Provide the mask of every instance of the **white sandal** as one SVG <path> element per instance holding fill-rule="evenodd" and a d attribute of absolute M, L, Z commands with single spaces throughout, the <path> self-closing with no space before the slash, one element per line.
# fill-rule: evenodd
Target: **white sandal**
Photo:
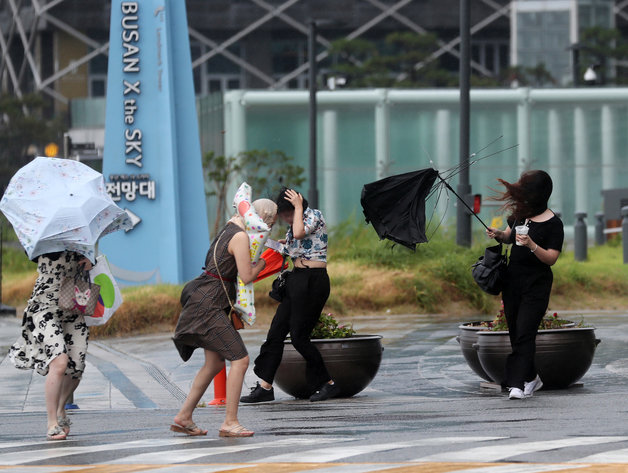
<path fill-rule="evenodd" d="M 67 435 L 64 431 L 59 425 L 56 425 L 47 431 L 47 440 L 51 441 L 62 440 L 66 440 L 67 436 Z"/>

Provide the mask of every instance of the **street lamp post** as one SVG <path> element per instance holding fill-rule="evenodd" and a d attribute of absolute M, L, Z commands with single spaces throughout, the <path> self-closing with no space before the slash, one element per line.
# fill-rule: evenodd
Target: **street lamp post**
<path fill-rule="evenodd" d="M 459 142 L 460 147 L 459 154 L 460 171 L 457 189 L 458 195 L 465 199 L 471 195 L 471 187 L 469 183 L 470 117 L 470 15 L 469 0 L 460 0 L 460 63 L 459 67 L 460 89 L 460 116 L 459 120 L 460 128 Z M 458 202 L 457 209 L 457 245 L 471 247 L 471 216 L 465 206 Z"/>
<path fill-rule="evenodd" d="M 316 36 L 317 28 L 316 21 L 312 19 L 309 24 L 308 45 L 309 71 L 309 129 L 310 133 L 309 140 L 309 184 L 308 199 L 310 208 L 318 208 L 317 169 L 317 101 L 316 99 L 317 85 L 316 79 L 317 75 L 316 52 Z"/>

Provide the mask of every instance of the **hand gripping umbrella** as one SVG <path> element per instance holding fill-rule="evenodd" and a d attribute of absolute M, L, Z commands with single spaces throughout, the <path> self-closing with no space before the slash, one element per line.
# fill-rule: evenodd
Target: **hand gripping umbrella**
<path fill-rule="evenodd" d="M 116 205 L 106 191 L 103 175 L 76 160 L 38 157 L 22 168 L 13 176 L 0 202 L 0 209 L 11 223 L 30 260 L 47 253 L 67 250 L 79 253 L 95 262 L 95 245 L 99 238 L 111 232 L 132 227 L 130 219 L 125 211 Z"/>
<path fill-rule="evenodd" d="M 372 224 L 380 239 L 385 238 L 414 250 L 417 244 L 428 241 L 425 233 L 426 219 L 425 214 L 426 200 L 435 186 L 443 185 L 454 194 L 471 213 L 486 227 L 484 223 L 467 204 L 440 175 L 437 170 L 430 168 L 392 176 L 364 185 L 361 197 L 361 202 L 367 223 Z"/>

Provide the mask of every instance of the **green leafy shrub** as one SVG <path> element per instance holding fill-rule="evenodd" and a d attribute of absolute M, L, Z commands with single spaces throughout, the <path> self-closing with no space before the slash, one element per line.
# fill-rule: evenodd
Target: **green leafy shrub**
<path fill-rule="evenodd" d="M 349 325 L 339 324 L 331 313 L 321 315 L 318 322 L 312 331 L 311 336 L 312 339 L 348 338 L 356 333 L 351 324 Z"/>

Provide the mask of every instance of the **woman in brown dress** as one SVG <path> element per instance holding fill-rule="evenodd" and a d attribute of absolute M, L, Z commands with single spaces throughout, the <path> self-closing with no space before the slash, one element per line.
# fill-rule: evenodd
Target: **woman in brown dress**
<path fill-rule="evenodd" d="M 182 310 L 175 331 L 173 340 L 182 359 L 187 362 L 196 348 L 203 348 L 206 362 L 196 375 L 186 399 L 170 427 L 172 431 L 184 433 L 191 436 L 206 435 L 208 431 L 199 428 L 192 420 L 193 412 L 212 380 L 225 366 L 225 359 L 231 362 L 226 385 L 226 416 L 218 434 L 223 437 L 249 437 L 255 433 L 243 427 L 238 421 L 237 412 L 244 376 L 249 364 L 248 353 L 241 337 L 230 321 L 231 304 L 235 301 L 236 292 L 234 283 L 238 274 L 245 284 L 254 281 L 265 265 L 263 258 L 256 264 L 252 264 L 250 259 L 249 240 L 242 217 L 236 215 L 230 219 L 214 240 L 206 256 L 204 272 L 200 276 L 186 284 L 181 295 Z M 253 202 L 253 207 L 267 225 L 272 226 L 276 219 L 276 204 L 270 199 L 260 199 Z"/>

